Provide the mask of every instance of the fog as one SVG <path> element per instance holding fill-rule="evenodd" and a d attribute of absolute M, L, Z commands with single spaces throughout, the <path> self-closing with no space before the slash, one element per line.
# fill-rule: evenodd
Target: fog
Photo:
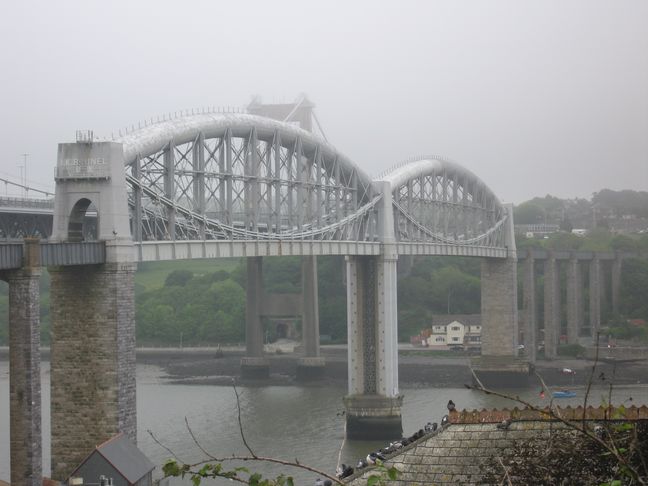
<path fill-rule="evenodd" d="M 442 154 L 469 168 L 485 181 L 502 200 L 516 202 L 548 193 L 562 197 L 588 197 L 600 188 L 648 190 L 648 2 L 643 0 L 505 1 L 264 1 L 47 1 L 20 1 L 4 1 L 0 24 L 0 131 L 3 148 L 0 177 L 19 180 L 26 152 L 28 185 L 52 188 L 57 142 L 73 141 L 76 129 L 92 129 L 100 138 L 150 117 L 183 109 L 219 105 L 245 107 L 256 94 L 265 102 L 290 102 L 303 92 L 316 104 L 316 112 L 330 142 L 372 175 L 406 158 L 421 154 Z"/>

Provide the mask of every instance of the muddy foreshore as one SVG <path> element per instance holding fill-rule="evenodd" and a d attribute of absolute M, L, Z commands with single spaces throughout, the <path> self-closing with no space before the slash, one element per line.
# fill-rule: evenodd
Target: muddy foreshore
<path fill-rule="evenodd" d="M 345 346 L 323 346 L 321 351 L 326 363 L 322 379 L 314 382 L 297 382 L 295 378 L 298 354 L 290 352 L 267 353 L 271 374 L 269 379 L 261 381 L 241 380 L 240 375 L 240 361 L 244 354 L 243 348 L 137 348 L 137 363 L 159 366 L 165 373 L 167 382 L 186 384 L 205 384 L 229 386 L 234 381 L 251 385 L 347 386 L 347 352 Z M 537 361 L 536 370 L 549 386 L 586 385 L 592 376 L 592 383 L 611 382 L 619 385 L 648 384 L 648 361 L 642 361 L 614 364 L 598 362 L 592 375 L 593 361 L 572 359 L 561 359 L 552 361 Z M 402 388 L 413 388 L 430 386 L 443 387 L 461 386 L 471 383 L 470 358 L 466 356 L 439 357 L 420 349 L 413 348 L 399 350 L 399 383 Z M 0 360 L 8 362 L 9 356 L 7 347 L 0 347 Z M 42 348 L 41 353 L 42 361 L 49 361 L 49 348 Z M 538 378 L 532 375 L 529 385 L 540 384 Z M 573 375 L 562 373 L 564 367 L 576 371 Z"/>
<path fill-rule="evenodd" d="M 233 380 L 242 383 L 240 376 L 240 360 L 243 355 L 241 350 L 152 349 L 138 349 L 137 359 L 138 363 L 158 365 L 165 371 L 170 382 L 188 384 L 231 385 Z M 429 355 L 423 351 L 400 351 L 399 356 L 399 382 L 404 389 L 428 386 L 451 387 L 471 383 L 470 358 L 465 356 L 443 357 Z M 261 381 L 244 381 L 249 385 L 279 385 L 320 386 L 324 385 L 347 386 L 347 364 L 346 349 L 338 347 L 334 349 L 323 347 L 322 354 L 326 363 L 322 379 L 312 383 L 297 382 L 295 379 L 298 353 L 267 354 L 270 367 L 270 379 Z M 585 385 L 592 375 L 593 361 L 570 359 L 562 359 L 551 361 L 538 361 L 536 370 L 548 385 Z M 613 379 L 615 384 L 648 384 L 648 361 L 622 364 L 597 363 L 592 382 L 596 383 Z M 533 374 L 529 384 L 541 384 Z M 573 370 L 575 374 L 563 374 L 564 367 Z"/>

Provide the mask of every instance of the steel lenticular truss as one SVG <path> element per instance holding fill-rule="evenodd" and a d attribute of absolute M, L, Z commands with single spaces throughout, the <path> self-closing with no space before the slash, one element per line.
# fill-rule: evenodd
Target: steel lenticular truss
<path fill-rule="evenodd" d="M 138 242 L 162 241 L 239 240 L 317 240 L 367 242 L 378 241 L 378 204 L 383 194 L 363 171 L 324 140 L 291 124 L 244 113 L 199 113 L 162 121 L 129 133 L 116 140 L 124 145 L 133 239 Z M 423 157 L 410 160 L 379 176 L 375 181 L 387 181 L 391 185 L 396 240 L 400 243 L 431 243 L 458 247 L 505 248 L 507 212 L 492 192 L 478 177 L 454 162 L 438 157 Z"/>
<path fill-rule="evenodd" d="M 458 164 L 439 156 L 429 156 L 411 160 L 380 176 L 381 180 L 389 181 L 393 190 L 394 221 L 397 240 L 403 242 L 428 242 L 464 246 L 505 247 L 505 223 L 508 216 L 505 209 L 493 193 L 478 177 Z"/>
<path fill-rule="evenodd" d="M 373 208 L 380 198 L 373 195 L 371 181 L 367 175 L 325 141 L 292 125 L 253 115 L 212 113 L 188 116 L 155 124 L 133 132 L 117 140 L 123 143 L 130 190 L 129 200 L 132 210 L 133 237 L 137 241 L 164 240 L 247 240 L 270 239 L 372 241 L 375 237 L 375 212 Z"/>

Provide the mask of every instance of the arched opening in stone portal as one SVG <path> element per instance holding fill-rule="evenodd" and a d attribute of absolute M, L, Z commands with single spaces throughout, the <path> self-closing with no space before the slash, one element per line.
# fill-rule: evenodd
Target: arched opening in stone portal
<path fill-rule="evenodd" d="M 92 201 L 86 198 L 82 198 L 76 202 L 70 214 L 68 226 L 68 233 L 67 237 L 68 241 L 73 242 L 89 241 L 97 239 L 98 220 L 98 213 L 95 206 Z"/>

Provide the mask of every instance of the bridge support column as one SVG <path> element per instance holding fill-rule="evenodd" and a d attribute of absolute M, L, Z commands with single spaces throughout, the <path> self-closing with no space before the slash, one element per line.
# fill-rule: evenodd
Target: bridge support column
<path fill-rule="evenodd" d="M 580 331 L 582 326 L 583 310 L 583 287 L 581 269 L 578 259 L 573 258 L 568 262 L 567 281 L 567 342 L 570 344 L 578 344 Z"/>
<path fill-rule="evenodd" d="M 318 285 L 317 278 L 317 260 L 316 256 L 303 256 L 302 261 L 302 341 L 304 352 L 304 356 L 298 359 L 296 374 L 298 380 L 307 380 L 318 379 L 323 376 L 325 364 L 325 360 L 320 356 L 319 327 Z"/>
<path fill-rule="evenodd" d="M 530 363 L 535 363 L 537 351 L 537 306 L 536 302 L 535 271 L 535 260 L 530 253 L 524 261 L 523 299 L 524 318 L 525 328 L 524 342 L 527 359 Z"/>
<path fill-rule="evenodd" d="M 481 276 L 482 351 L 482 356 L 473 359 L 471 365 L 478 379 L 486 386 L 523 386 L 528 382 L 529 368 L 528 363 L 518 357 L 517 262 L 517 257 L 510 257 L 506 259 L 485 258 L 482 263 Z"/>
<path fill-rule="evenodd" d="M 544 264 L 544 349 L 546 359 L 555 359 L 557 356 L 557 351 L 560 332 L 560 281 L 559 264 L 552 254 L 550 254 Z"/>
<path fill-rule="evenodd" d="M 114 253 L 123 250 L 132 254 L 132 245 L 112 248 L 107 243 L 107 259 L 110 263 L 93 266 L 88 265 L 50 268 L 51 280 L 51 303 L 52 335 L 51 358 L 51 443 L 52 477 L 63 481 L 80 462 L 98 445 L 121 431 L 136 443 L 135 317 L 134 294 L 134 276 L 136 264 L 117 260 Z"/>
<path fill-rule="evenodd" d="M 397 256 L 389 254 L 376 257 L 364 256 L 347 256 L 347 272 L 348 357 L 349 393 L 344 399 L 346 410 L 346 434 L 348 439 L 392 439 L 402 436 L 401 401 L 398 389 L 397 295 Z"/>
<path fill-rule="evenodd" d="M 263 262 L 262 257 L 248 257 L 246 260 L 247 270 L 246 311 L 246 356 L 241 359 L 241 373 L 242 377 L 256 379 L 269 377 L 269 365 L 268 361 L 263 354 L 264 336 L 263 329 L 263 323 L 261 318 L 263 302 L 263 279 L 262 272 Z"/>
<path fill-rule="evenodd" d="M 591 336 L 595 339 L 600 328 L 601 322 L 601 267 L 600 260 L 595 256 L 590 263 L 589 274 L 589 303 Z"/>
<path fill-rule="evenodd" d="M 614 315 L 618 315 L 619 311 L 619 302 L 621 282 L 622 264 L 622 258 L 618 253 L 615 259 L 612 264 L 611 275 L 611 291 L 612 307 L 612 311 Z"/>
<path fill-rule="evenodd" d="M 39 283 L 41 272 L 40 268 L 38 240 L 25 240 L 25 265 L 22 269 L 6 272 L 1 277 L 9 283 L 9 340 L 10 424 L 9 429 L 11 484 L 18 486 L 40 486 L 42 482 L 41 388 L 40 377 L 40 305 Z"/>

